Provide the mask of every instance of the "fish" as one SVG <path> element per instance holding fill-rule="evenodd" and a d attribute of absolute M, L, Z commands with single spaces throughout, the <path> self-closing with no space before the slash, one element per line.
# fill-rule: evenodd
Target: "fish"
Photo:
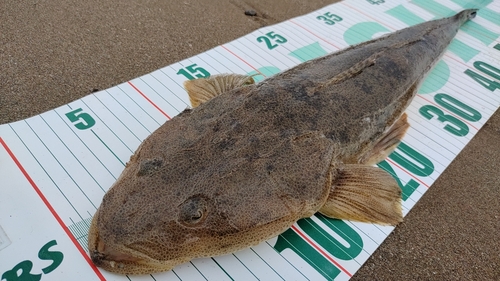
<path fill-rule="evenodd" d="M 405 111 L 427 74 L 439 60 L 463 23 L 475 16 L 477 10 L 469 9 L 447 18 L 421 23 L 298 65 L 255 84 L 252 76 L 236 74 L 222 74 L 186 81 L 184 85 L 193 106 L 166 122 L 143 141 L 127 163 L 122 173 L 105 195 L 92 220 L 88 235 L 88 250 L 93 263 L 108 271 L 123 274 L 147 274 L 169 270 L 193 259 L 227 254 L 259 244 L 284 232 L 298 220 L 319 213 L 331 218 L 395 226 L 402 221 L 401 190 L 393 177 L 375 165 L 387 157 L 398 145 L 410 126 Z"/>

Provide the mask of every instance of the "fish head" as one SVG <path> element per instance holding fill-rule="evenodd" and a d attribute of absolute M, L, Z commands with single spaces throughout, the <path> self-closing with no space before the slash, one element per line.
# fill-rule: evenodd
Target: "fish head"
<path fill-rule="evenodd" d="M 226 248 L 230 250 L 235 241 L 230 238 L 222 239 L 235 231 L 227 222 L 224 216 L 216 212 L 215 199 L 211 196 L 203 194 L 180 185 L 179 188 L 166 191 L 158 183 L 161 179 L 161 172 L 142 176 L 138 176 L 139 165 L 131 160 L 120 177 L 106 194 L 99 208 L 93 218 L 89 232 L 88 243 L 91 260 L 96 265 L 108 271 L 123 274 L 143 274 L 170 270 L 177 265 L 195 258 L 217 255 L 225 253 L 220 250 Z"/>

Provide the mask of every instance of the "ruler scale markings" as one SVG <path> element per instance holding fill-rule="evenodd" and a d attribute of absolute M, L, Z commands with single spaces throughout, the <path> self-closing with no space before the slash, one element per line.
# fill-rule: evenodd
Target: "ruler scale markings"
<path fill-rule="evenodd" d="M 155 79 L 158 83 L 167 89 L 181 101 L 180 105 L 178 106 L 181 108 L 186 108 L 190 106 L 190 104 L 189 99 L 183 86 L 178 83 L 178 81 L 174 80 L 171 76 L 167 75 L 164 71 L 159 70 L 152 73 L 151 72 L 151 77 Z"/>
<path fill-rule="evenodd" d="M 273 29 L 274 35 L 277 35 L 281 36 L 287 40 L 285 43 L 275 43 L 273 50 L 269 50 L 269 52 L 258 52 L 259 56 L 264 61 L 263 65 L 267 63 L 276 67 L 280 69 L 280 70 L 284 70 L 296 65 L 298 65 L 282 50 L 288 50 L 288 46 L 293 45 L 293 43 L 287 37 L 282 34 L 275 32 L 273 27 Z M 265 50 L 269 47 L 262 40 L 262 43 L 258 43 L 257 38 L 268 38 L 266 34 L 262 34 L 261 36 L 257 36 L 253 37 L 245 36 L 245 42 L 240 42 L 242 46 L 247 46 L 252 45 L 257 50 Z M 247 49 L 251 49 L 250 47 L 246 47 Z"/>
<path fill-rule="evenodd" d="M 156 105 L 145 95 L 138 89 L 129 81 L 121 85 L 126 86 L 124 85 L 128 86 L 127 88 L 118 86 L 119 87 L 128 94 L 132 94 L 133 93 L 137 95 L 137 97 L 142 97 L 142 99 L 141 100 L 144 106 L 148 105 L 153 108 L 157 109 L 152 112 L 149 110 L 144 110 L 153 113 L 151 114 L 157 113 L 155 119 L 159 125 L 163 124 L 165 120 L 169 120 L 169 116 L 164 112 Z"/>
<path fill-rule="evenodd" d="M 107 165 L 103 164 L 109 172 L 108 166 L 113 166 L 111 162 L 107 156 L 102 154 L 102 147 L 95 147 L 95 138 L 97 138 L 112 155 L 121 163 L 123 162 L 117 154 L 112 150 L 109 147 L 106 143 L 111 142 L 114 144 L 115 150 L 119 150 L 122 157 L 128 156 L 132 150 L 123 140 L 123 138 L 118 136 L 115 132 L 118 128 L 115 127 L 115 130 L 113 130 L 101 118 L 102 112 L 99 114 L 92 109 L 92 107 L 83 100 L 81 100 L 88 110 L 100 121 L 97 126 L 90 128 L 90 132 L 92 132 L 93 137 L 89 137 L 91 134 L 78 134 L 70 128 L 73 132 L 81 141 L 86 147 L 93 146 L 92 154 L 100 154 L 101 158 L 95 157 L 101 162 L 107 162 Z M 106 142 L 103 141 L 102 137 L 107 136 L 108 132 L 112 134 L 118 141 L 119 144 L 120 142 L 127 151 L 120 150 L 118 145 L 108 137 Z M 104 130 L 99 130 L 101 134 L 101 138 L 96 134 L 94 129 L 98 129 L 101 123 L 107 128 Z M 69 127 L 68 120 L 63 118 L 62 116 L 58 114 L 65 124 Z M 112 171 L 111 174 L 116 178 L 116 170 L 114 174 Z M 138 139 L 136 146 L 138 146 L 140 142 Z"/>
<path fill-rule="evenodd" d="M 407 117 L 410 117 L 408 122 L 412 121 L 411 126 L 414 126 L 413 130 L 417 130 L 424 134 L 431 136 L 436 139 L 443 142 L 453 146 L 459 150 L 463 148 L 466 143 L 471 138 L 466 136 L 458 137 L 453 136 L 453 139 L 447 137 L 452 136 L 452 134 L 444 129 L 444 126 L 447 124 L 437 121 L 435 117 L 431 120 L 428 120 L 419 114 L 419 110 L 415 108 L 412 108 L 407 111 L 407 113 L 413 113 Z M 422 106 L 429 105 L 421 103 Z"/>
<path fill-rule="evenodd" d="M 253 67 L 258 69 L 264 66 L 265 66 L 266 60 L 249 48 L 245 46 L 238 40 L 239 41 L 234 41 L 225 45 L 232 50 L 232 52 L 236 54 L 238 58 L 240 58 L 248 63 L 253 66 Z M 284 68 L 283 64 L 279 64 L 282 66 L 277 68 L 282 69 Z"/>
<path fill-rule="evenodd" d="M 328 40 L 327 40 L 313 32 L 307 28 L 300 24 L 292 20 L 290 20 L 288 21 L 294 24 L 308 32 L 316 37 L 321 40 L 330 45 L 334 47 L 338 50 L 342 49 L 341 48 L 335 44 L 332 43 Z"/>
<path fill-rule="evenodd" d="M 149 132 L 148 136 L 153 130 L 159 126 L 159 123 L 141 107 L 140 107 L 138 103 L 129 96 L 122 90 L 117 87 L 116 87 L 106 90 L 106 91 L 113 100 L 127 111 L 127 113 Z M 150 118 L 144 118 L 145 116 Z"/>
<path fill-rule="evenodd" d="M 209 59 L 207 60 L 212 60 L 223 66 L 227 69 L 227 73 L 235 73 L 244 74 L 245 72 L 241 70 L 241 67 L 236 65 L 236 64 L 225 56 L 224 56 L 217 51 L 215 47 L 214 49 L 208 51 L 204 53 L 203 54 L 207 56 Z M 229 61 L 231 64 L 231 66 L 229 66 Z"/>
<path fill-rule="evenodd" d="M 26 119 L 25 122 L 41 143 L 47 150 L 51 155 L 53 158 L 59 165 L 69 177 L 74 184 L 80 192 L 80 193 L 84 195 L 84 196 L 93 207 L 97 210 L 97 207 L 91 199 L 90 199 L 77 182 L 74 177 L 68 170 L 60 161 L 54 154 L 55 151 L 59 151 L 56 149 L 50 149 L 47 145 L 48 143 L 52 145 L 54 143 L 50 142 L 44 142 L 30 124 L 29 124 Z M 39 126 L 34 126 L 37 127 Z"/>
<path fill-rule="evenodd" d="M 185 92 L 185 90 L 183 86 L 178 84 L 177 82 L 168 75 L 166 75 L 163 71 L 159 70 L 158 70 L 151 73 L 150 76 L 157 80 L 157 82 L 167 89 L 172 95 L 176 96 L 177 99 L 182 102 L 184 109 L 186 106 L 190 106 L 189 101 L 186 97 Z"/>
<path fill-rule="evenodd" d="M 335 47 L 335 50 L 340 50 L 346 47 L 344 40 L 339 31 L 347 27 L 344 11 L 336 9 L 325 9 L 321 12 L 317 12 L 308 17 L 303 17 L 295 19 L 295 24 L 299 24 L 305 30 L 315 36 Z M 318 19 L 318 17 L 322 17 L 327 12 L 333 15 L 339 16 L 342 20 L 336 21 L 335 20 L 333 25 L 326 24 L 325 22 Z M 348 20 L 356 19 L 356 17 L 353 17 Z M 315 31 L 313 32 L 311 31 L 311 27 Z M 306 25 L 309 28 L 305 28 Z"/>
<path fill-rule="evenodd" d="M 235 69 L 234 73 L 246 74 L 247 73 L 253 71 L 257 71 L 255 72 L 259 73 L 253 66 L 244 61 L 228 49 L 222 45 L 219 46 L 213 49 L 215 54 L 211 55 L 216 58 L 220 55 L 219 61 L 226 60 L 231 63 L 231 69 Z M 243 62 L 243 64 L 240 63 Z"/>
<path fill-rule="evenodd" d="M 233 55 L 240 60 L 249 66 L 256 71 L 264 76 L 265 78 L 265 75 L 261 73 L 260 73 L 261 72 L 252 65 L 236 54 L 230 49 L 224 45 L 221 45 L 221 47 L 231 54 Z M 227 45 L 230 43 L 226 44 Z"/>
<path fill-rule="evenodd" d="M 147 96 L 140 90 L 130 81 L 126 82 L 143 97 L 154 107 L 159 111 L 169 120 L 172 118 L 157 105 Z"/>
<path fill-rule="evenodd" d="M 155 124 L 149 124 L 150 128 L 147 129 L 153 131 L 162 124 L 159 120 L 163 120 L 164 119 L 164 115 L 156 117 L 152 116 L 152 114 L 155 115 L 162 114 L 157 111 L 147 110 L 146 111 L 145 107 L 149 107 L 152 105 L 149 103 L 139 95 L 136 95 L 136 93 L 134 90 L 134 97 L 131 96 L 127 90 L 123 88 L 119 85 L 115 87 L 118 89 L 124 94 L 141 109 L 144 114 L 150 117 Z M 108 89 L 108 91 L 110 91 L 115 88 L 110 88 L 112 89 Z M 145 121 L 147 120 L 142 120 Z"/>
<path fill-rule="evenodd" d="M 51 158 L 63 172 L 63 174 L 69 175 L 68 176 L 68 177 L 79 192 L 81 194 L 86 198 L 88 203 L 95 209 L 97 209 L 97 208 L 90 198 L 87 195 L 81 188 L 70 173 L 68 171 L 61 163 L 57 157 L 55 157 L 52 150 L 48 148 L 46 143 L 41 140 L 39 135 L 33 129 L 28 122 L 28 120 L 34 121 L 33 120 L 34 118 L 29 118 L 31 119 L 27 119 L 23 120 L 23 122 L 28 128 L 38 141 L 38 144 L 41 144 L 45 149 L 51 157 Z M 43 160 L 45 161 L 49 159 L 42 159 L 38 158 L 38 160 Z M 55 176 L 59 173 L 54 173 Z M 40 118 L 39 116 L 35 117 L 36 118 Z M 38 146 L 36 145 L 34 144 L 34 146 Z M 37 148 L 37 150 L 39 149 L 41 148 Z"/>
<path fill-rule="evenodd" d="M 311 239 L 295 224 L 291 227 L 291 228 L 309 244 L 313 247 L 339 269 L 350 277 L 353 275 L 349 272 L 341 265 L 329 255 L 324 251 Z"/>
<path fill-rule="evenodd" d="M 201 259 L 195 259 L 191 261 L 191 262 L 196 269 L 208 280 L 233 280 L 231 276 L 212 259 L 210 258 L 205 258 Z"/>
<path fill-rule="evenodd" d="M 76 214 L 81 218 L 79 219 L 83 219 L 76 207 L 74 206 L 66 195 L 45 168 L 44 165 L 42 165 L 38 159 L 33 153 L 23 139 L 17 133 L 11 125 L 12 124 L 8 124 L 9 126 L 18 138 L 20 142 L 24 145 L 25 149 L 29 152 L 32 157 L 50 180 L 59 192 L 59 193 L 66 201 L 71 207 Z"/>
<path fill-rule="evenodd" d="M 139 121 L 135 116 L 131 114 L 131 112 L 127 110 L 114 98 L 110 94 L 106 92 L 105 95 L 95 96 L 96 100 L 100 102 L 107 112 L 112 115 L 114 120 L 118 121 L 122 126 L 124 128 L 132 134 L 136 140 L 140 142 L 144 139 L 151 133 L 144 124 Z M 114 134 L 121 143 L 127 147 L 130 152 L 133 149 L 125 143 L 123 139 L 129 140 L 131 138 L 126 136 L 119 137 L 117 133 L 106 124 L 111 123 L 108 119 L 105 123 L 105 120 L 110 117 L 100 116 L 105 114 L 101 111 L 98 115 L 93 111 L 106 128 Z M 106 104 L 118 105 L 119 110 L 112 110 Z M 132 144 L 130 145 L 135 147 L 138 145 Z M 87 107 L 92 108 L 88 104 Z"/>
<path fill-rule="evenodd" d="M 86 253 L 72 234 L 66 226 L 63 221 L 55 210 L 30 176 L 24 168 L 20 162 L 12 152 L 5 142 L 0 137 L 0 143 L 7 152 L 11 158 L 33 188 L 45 205 L 64 231 L 68 237 L 79 251 L 100 280 L 106 280 L 97 268 L 91 261 L 89 257 L 86 254 Z"/>
<path fill-rule="evenodd" d="M 104 188 L 102 188 L 101 184 L 97 180 L 92 173 L 88 170 L 86 166 L 88 166 L 92 167 L 94 165 L 84 165 L 80 160 L 68 146 L 65 141 L 62 140 L 60 136 L 50 125 L 43 117 L 44 116 L 40 116 L 49 129 L 50 129 L 60 142 L 74 158 L 87 173 L 103 192 L 105 192 Z M 112 174 L 111 175 L 114 177 Z"/>
<path fill-rule="evenodd" d="M 271 246 L 269 240 L 267 241 L 251 248 L 253 251 L 272 268 L 279 271 L 278 274 L 285 280 L 307 280 L 306 276 L 303 273 L 287 260 Z M 271 240 L 275 239 L 270 239 Z"/>
<path fill-rule="evenodd" d="M 287 36 L 293 36 L 295 37 L 291 37 L 300 44 L 300 47 L 304 47 L 312 44 L 317 43 L 328 53 L 330 53 L 334 52 L 338 50 L 337 48 L 330 45 L 331 44 L 326 44 L 322 41 L 318 41 L 318 38 L 305 30 L 300 28 L 292 28 L 295 26 L 289 25 L 280 25 L 279 28 L 285 33 L 290 34 Z"/>
<path fill-rule="evenodd" d="M 133 80 L 134 86 L 141 89 L 142 92 L 147 94 L 148 98 L 152 100 L 159 108 L 166 112 L 170 112 L 172 113 L 167 115 L 170 120 L 172 116 L 174 116 L 181 112 L 184 109 L 179 109 L 179 106 L 167 101 L 167 100 L 147 82 L 155 81 L 143 76 Z"/>

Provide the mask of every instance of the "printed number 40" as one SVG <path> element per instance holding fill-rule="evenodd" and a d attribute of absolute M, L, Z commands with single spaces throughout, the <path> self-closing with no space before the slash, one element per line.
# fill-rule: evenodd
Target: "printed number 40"
<path fill-rule="evenodd" d="M 265 42 L 269 50 L 271 50 L 279 46 L 279 44 L 282 44 L 287 42 L 287 39 L 282 36 L 278 34 L 274 34 L 274 32 L 272 31 L 265 34 L 267 36 L 260 36 L 255 39 L 259 42 Z M 278 44 L 274 44 L 270 41 L 273 40 L 274 40 L 275 43 L 279 43 Z"/>
<path fill-rule="evenodd" d="M 333 25 L 336 23 L 334 22 L 339 22 L 343 20 L 340 16 L 333 14 L 329 13 L 331 12 L 327 12 L 322 15 L 318 16 L 317 17 L 318 20 L 322 20 L 328 25 Z"/>
<path fill-rule="evenodd" d="M 197 66 L 197 64 L 193 64 L 181 69 L 177 72 L 178 75 L 182 75 L 186 77 L 187 79 L 191 80 L 195 79 L 194 75 L 198 78 L 206 78 L 210 77 L 210 73 L 208 71 L 201 67 Z"/>
<path fill-rule="evenodd" d="M 88 113 L 84 113 L 82 108 L 78 108 L 78 109 L 72 111 L 65 114 L 67 117 L 74 125 L 77 129 L 84 130 L 90 128 L 95 125 L 95 121 Z M 77 122 L 79 123 L 74 123 Z"/>

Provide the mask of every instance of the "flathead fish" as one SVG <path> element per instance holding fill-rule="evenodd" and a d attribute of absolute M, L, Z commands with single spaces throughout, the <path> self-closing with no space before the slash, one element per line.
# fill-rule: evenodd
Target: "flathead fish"
<path fill-rule="evenodd" d="M 452 17 L 419 24 L 302 64 L 255 84 L 251 77 L 233 74 L 220 75 L 189 81 L 185 85 L 194 108 L 186 110 L 160 127 L 145 140 L 133 155 L 119 178 L 105 195 L 90 227 L 88 242 L 91 259 L 97 265 L 109 271 L 125 274 L 143 274 L 168 270 L 192 259 L 226 254 L 255 245 L 282 233 L 298 220 L 319 212 L 329 217 L 396 226 L 402 219 L 400 187 L 389 174 L 375 166 L 396 148 L 408 128 L 405 111 L 425 76 L 442 55 L 462 24 L 476 15 L 476 10 L 465 10 Z"/>

